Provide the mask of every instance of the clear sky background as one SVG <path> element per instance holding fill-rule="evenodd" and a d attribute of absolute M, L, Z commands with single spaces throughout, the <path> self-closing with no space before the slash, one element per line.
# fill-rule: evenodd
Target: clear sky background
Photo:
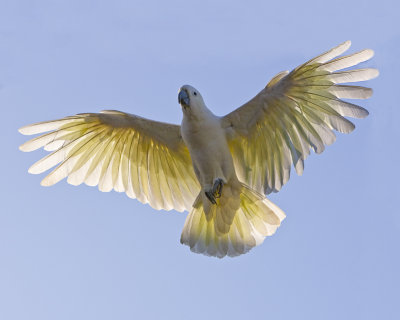
<path fill-rule="evenodd" d="M 398 1 L 204 1 L 101 1 L 67 0 L 63 1 L 1 0 L 0 5 L 0 70 L 1 150 L 0 221 L 0 320 L 172 319 L 400 319 L 400 254 L 399 119 L 400 26 Z M 288 214 L 278 232 L 248 254 L 235 258 L 215 259 L 192 253 L 179 240 L 186 213 L 160 212 L 116 192 L 102 193 L 93 187 L 69 185 L 64 181 L 50 188 L 40 187 L 41 176 L 28 175 L 27 168 L 46 152 L 21 153 L 17 147 L 27 139 L 16 131 L 19 127 L 33 122 L 55 119 L 81 112 L 95 112 L 105 109 L 117 109 L 158 120 L 181 123 L 181 111 L 177 101 L 177 89 L 184 84 L 191 84 L 200 90 L 208 106 L 218 115 L 226 114 L 252 97 L 279 71 L 291 69 L 312 57 L 348 39 L 353 41 L 351 52 L 369 47 L 375 49 L 376 57 L 361 66 L 379 67 L 380 77 L 369 82 L 375 93 L 371 99 L 360 103 L 371 112 L 367 119 L 355 120 L 356 130 L 350 135 L 338 135 L 338 141 L 321 155 L 312 155 L 307 161 L 303 177 L 294 175 L 281 192 L 269 197 Z"/>

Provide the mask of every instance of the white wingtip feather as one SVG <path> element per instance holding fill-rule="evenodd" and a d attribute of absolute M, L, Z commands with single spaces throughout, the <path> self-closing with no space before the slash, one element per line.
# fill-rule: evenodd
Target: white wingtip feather
<path fill-rule="evenodd" d="M 19 146 L 19 150 L 23 152 L 27 152 L 32 151 L 26 147 L 26 143 L 23 144 Z"/>
<path fill-rule="evenodd" d="M 324 63 L 340 55 L 349 49 L 351 45 L 351 41 L 347 40 L 341 44 L 318 56 L 312 59 L 306 63 L 308 65 L 316 63 Z"/>
<path fill-rule="evenodd" d="M 30 127 L 32 126 L 28 125 L 23 127 L 22 127 L 18 129 L 18 132 L 24 135 L 31 135 L 30 131 L 31 133 Z"/>

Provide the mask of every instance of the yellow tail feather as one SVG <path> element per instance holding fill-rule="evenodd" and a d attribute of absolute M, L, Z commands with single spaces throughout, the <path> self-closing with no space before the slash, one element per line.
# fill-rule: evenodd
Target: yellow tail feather
<path fill-rule="evenodd" d="M 204 197 L 201 191 L 194 203 L 192 211 L 187 216 L 181 237 L 181 243 L 189 246 L 191 251 L 221 258 L 227 255 L 231 257 L 243 254 L 264 241 L 265 237 L 274 234 L 281 222 L 285 217 L 284 212 L 262 195 L 246 186 L 241 184 L 236 197 L 234 188 L 229 188 L 229 185 L 225 185 L 223 191 L 223 197 L 217 200 L 217 205 L 211 205 L 208 200 L 203 201 Z"/>

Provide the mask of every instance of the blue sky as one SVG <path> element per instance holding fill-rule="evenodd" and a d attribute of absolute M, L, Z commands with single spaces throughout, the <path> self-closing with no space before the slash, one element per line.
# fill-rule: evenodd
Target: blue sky
<path fill-rule="evenodd" d="M 400 295 L 400 227 L 398 158 L 400 134 L 396 120 L 400 115 L 397 96 L 400 48 L 399 6 L 397 1 L 290 1 L 128 1 L 26 1 L 2 0 L 0 4 L 0 104 L 2 120 L 2 172 L 0 222 L 0 319 L 22 319 L 252 319 L 398 319 Z M 200 90 L 208 106 L 218 115 L 226 114 L 255 95 L 277 72 L 295 67 L 310 58 L 348 39 L 353 41 L 352 52 L 368 47 L 375 50 L 376 56 L 363 66 L 380 68 L 380 77 L 367 83 L 374 88 L 374 96 L 361 104 L 371 112 L 367 119 L 355 120 L 356 130 L 350 135 L 338 135 L 337 142 L 320 155 L 312 155 L 307 161 L 303 177 L 293 176 L 280 193 L 270 198 L 286 212 L 287 218 L 275 235 L 243 257 L 219 260 L 192 253 L 178 242 L 186 213 L 160 212 L 116 192 L 104 193 L 87 186 L 72 187 L 64 181 L 50 188 L 40 187 L 41 176 L 28 175 L 27 168 L 46 152 L 21 153 L 17 147 L 27 139 L 16 131 L 19 127 L 34 122 L 54 119 L 81 112 L 94 112 L 104 109 L 117 109 L 158 120 L 181 123 L 181 111 L 177 101 L 177 89 L 184 84 L 191 84 Z"/>

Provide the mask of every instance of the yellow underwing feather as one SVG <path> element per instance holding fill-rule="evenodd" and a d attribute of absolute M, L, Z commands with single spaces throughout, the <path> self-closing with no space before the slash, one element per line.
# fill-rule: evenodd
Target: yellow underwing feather
<path fill-rule="evenodd" d="M 42 147 L 51 153 L 31 166 L 29 172 L 36 174 L 44 172 L 56 166 L 42 181 L 42 185 L 49 186 L 54 184 L 67 177 L 68 184 L 76 185 L 83 183 L 93 186 L 98 185 L 99 190 L 107 192 L 114 189 L 119 192 L 126 192 L 129 197 L 135 198 L 144 203 L 149 203 L 153 208 L 169 210 L 174 209 L 180 211 L 189 210 L 200 189 L 193 170 L 189 153 L 181 138 L 179 126 L 149 120 L 125 113 L 113 110 L 100 113 L 85 113 L 53 121 L 42 122 L 26 126 L 19 130 L 24 134 L 43 134 L 28 141 L 19 147 L 23 151 L 32 151 Z"/>
<path fill-rule="evenodd" d="M 344 117 L 363 118 L 368 115 L 368 111 L 359 106 L 341 99 L 368 99 L 372 94 L 372 89 L 360 86 L 348 85 L 347 83 L 370 80 L 379 75 L 378 70 L 369 68 L 348 70 L 343 70 L 368 60 L 373 56 L 373 50 L 367 49 L 349 55 L 341 56 L 351 45 L 351 41 L 346 41 L 338 46 L 304 63 L 289 73 L 280 73 L 273 78 L 263 90 L 252 99 L 234 111 L 222 118 L 222 126 L 229 131 L 229 142 L 238 178 L 259 192 L 269 193 L 279 191 L 289 179 L 292 164 L 298 174 L 302 174 L 304 167 L 304 161 L 310 153 L 311 148 L 316 153 L 322 153 L 327 145 L 332 144 L 336 138 L 333 130 L 343 133 L 349 133 L 355 129 L 355 125 Z"/>

